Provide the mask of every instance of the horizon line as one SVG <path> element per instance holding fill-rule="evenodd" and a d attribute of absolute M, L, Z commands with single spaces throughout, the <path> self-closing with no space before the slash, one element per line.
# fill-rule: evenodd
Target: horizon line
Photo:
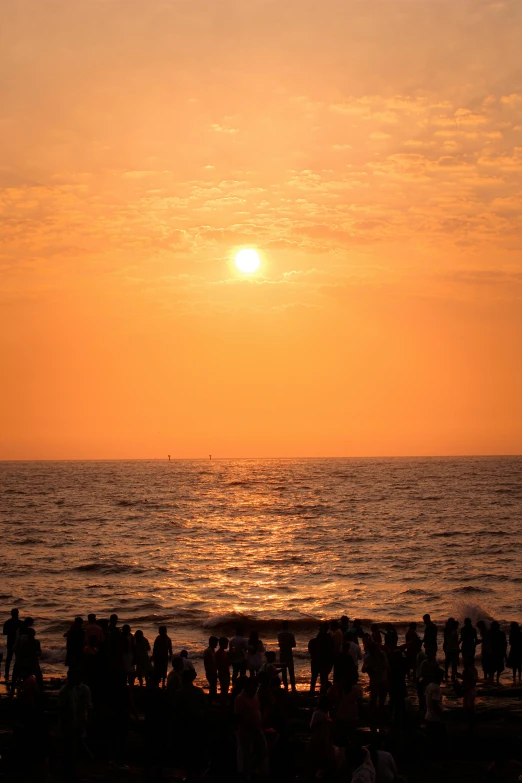
<path fill-rule="evenodd" d="M 247 461 L 270 460 L 274 461 L 307 460 L 354 460 L 401 459 L 465 459 L 474 458 L 478 459 L 505 458 L 522 458 L 522 453 L 481 453 L 477 454 L 467 453 L 460 454 L 449 454 L 373 455 L 329 456 L 270 456 L 214 457 L 210 458 L 202 456 L 194 457 L 154 457 L 111 457 L 69 458 L 65 457 L 59 458 L 0 458 L 0 463 L 17 462 L 133 462 L 149 461 L 162 462 L 195 461 L 209 462 L 220 461 Z"/>

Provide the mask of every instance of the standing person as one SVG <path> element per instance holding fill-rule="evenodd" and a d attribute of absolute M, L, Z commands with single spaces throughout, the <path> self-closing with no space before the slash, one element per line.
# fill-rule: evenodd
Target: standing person
<path fill-rule="evenodd" d="M 505 632 L 501 630 L 499 623 L 496 621 L 492 621 L 490 629 L 492 664 L 492 673 L 493 679 L 496 674 L 496 681 L 498 686 L 500 680 L 500 674 L 504 671 L 507 654 L 507 641 Z"/>
<path fill-rule="evenodd" d="M 333 657 L 341 653 L 344 639 L 344 635 L 339 624 L 337 620 L 332 620 L 330 624 L 330 631 L 333 641 Z"/>
<path fill-rule="evenodd" d="M 94 635 L 97 640 L 97 646 L 100 647 L 102 646 L 104 639 L 103 631 L 100 625 L 97 623 L 96 614 L 92 613 L 88 615 L 88 623 L 85 629 L 85 641 L 89 641 Z"/>
<path fill-rule="evenodd" d="M 368 651 L 364 659 L 362 671 L 368 673 L 370 684 L 370 704 L 374 713 L 378 705 L 382 709 L 386 698 L 388 677 L 388 661 L 385 652 L 375 642 L 369 641 L 367 648 Z"/>
<path fill-rule="evenodd" d="M 319 631 L 316 638 L 317 642 L 319 674 L 321 694 L 325 694 L 329 686 L 329 676 L 333 668 L 334 652 L 334 641 L 332 636 L 329 632 L 329 627 L 327 622 L 323 622 L 320 626 Z"/>
<path fill-rule="evenodd" d="M 390 623 L 387 623 L 385 627 L 386 628 L 384 642 L 385 646 L 388 650 L 392 650 L 396 648 L 398 644 L 398 636 L 394 626 Z"/>
<path fill-rule="evenodd" d="M 519 683 L 522 682 L 522 633 L 518 622 L 511 622 L 510 626 L 509 639 L 510 649 L 507 663 L 508 667 L 512 669 L 513 673 L 513 685 L 516 685 L 516 676 L 518 672 Z"/>
<path fill-rule="evenodd" d="M 84 648 L 86 639 L 89 640 L 89 637 L 86 637 L 83 627 L 83 617 L 77 616 L 67 632 L 63 635 L 66 639 L 66 650 L 65 667 L 74 667 L 80 665 L 82 661 Z"/>
<path fill-rule="evenodd" d="M 265 772 L 267 765 L 267 751 L 266 742 L 263 730 L 261 710 L 257 690 L 257 682 L 255 678 L 251 678 L 245 681 L 243 689 L 234 702 L 234 712 L 237 722 L 237 772 L 248 782 L 255 772 Z"/>
<path fill-rule="evenodd" d="M 290 680 L 291 691 L 294 693 L 296 690 L 295 671 L 294 667 L 293 650 L 296 646 L 296 642 L 294 634 L 289 629 L 289 625 L 288 621 L 283 621 L 282 625 L 282 629 L 278 634 L 278 643 L 280 651 L 280 663 L 282 667 L 282 677 L 285 690 L 288 690 L 288 676 Z"/>
<path fill-rule="evenodd" d="M 484 621 L 480 620 L 477 624 L 477 627 L 480 633 L 480 637 L 477 643 L 481 645 L 481 663 L 483 671 L 483 676 L 486 683 L 493 682 L 494 675 L 492 651 L 492 646 L 490 630 Z"/>
<path fill-rule="evenodd" d="M 347 615 L 343 615 L 340 620 L 340 628 L 343 634 L 344 638 L 349 631 L 350 633 L 350 623 L 349 618 Z"/>
<path fill-rule="evenodd" d="M 235 636 L 229 641 L 229 660 L 232 666 L 232 682 L 233 684 L 238 677 L 246 675 L 247 663 L 248 641 L 243 635 L 243 626 L 237 626 Z"/>
<path fill-rule="evenodd" d="M 131 632 L 131 628 L 128 624 L 124 624 L 121 629 L 120 642 L 120 652 L 122 664 L 122 669 L 124 670 L 128 683 L 131 687 L 134 685 L 135 675 L 135 647 L 134 638 Z"/>
<path fill-rule="evenodd" d="M 436 654 L 438 647 L 438 643 L 437 639 L 438 633 L 438 629 L 435 623 L 431 619 L 430 614 L 425 614 L 423 617 L 423 621 L 425 625 L 424 635 L 423 640 L 423 645 L 426 651 L 428 647 L 434 649 Z"/>
<path fill-rule="evenodd" d="M 352 633 L 355 634 L 355 637 L 362 640 L 364 638 L 365 634 L 362 624 L 362 621 L 359 619 L 354 619 L 352 628 L 351 629 Z"/>
<path fill-rule="evenodd" d="M 172 643 L 170 638 L 167 634 L 167 627 L 163 625 L 159 627 L 159 632 L 154 642 L 152 658 L 153 658 L 154 669 L 157 675 L 158 679 L 162 683 L 162 687 L 165 687 L 167 675 L 168 662 L 172 657 Z"/>
<path fill-rule="evenodd" d="M 345 643 L 349 644 L 348 650 L 353 660 L 355 667 L 358 680 L 358 667 L 359 661 L 363 660 L 362 650 L 361 652 L 360 646 L 357 641 L 357 637 L 351 632 L 346 635 L 345 639 Z"/>
<path fill-rule="evenodd" d="M 425 657 L 418 668 L 417 675 L 417 691 L 420 711 L 424 712 L 426 706 L 425 693 L 428 685 L 437 680 L 440 671 L 436 657 L 436 651 L 428 646 L 426 650 Z"/>
<path fill-rule="evenodd" d="M 136 675 L 141 688 L 143 684 L 143 680 L 147 684 L 151 667 L 149 654 L 151 649 L 149 641 L 144 635 L 142 630 L 136 630 L 134 637 L 136 673 Z"/>
<path fill-rule="evenodd" d="M 39 662 L 41 655 L 41 649 L 40 642 L 35 637 L 35 631 L 32 625 L 32 617 L 31 624 L 27 627 L 22 626 L 14 647 L 15 663 L 13 670 L 11 685 L 11 693 L 13 693 L 19 680 L 25 681 L 31 674 L 35 676 L 40 691 L 43 691 L 43 679 Z"/>
<path fill-rule="evenodd" d="M 451 668 L 451 681 L 455 682 L 457 670 L 459 662 L 459 635 L 458 631 L 459 623 L 454 618 L 450 617 L 447 622 L 444 629 L 444 637 L 443 648 L 445 655 L 445 678 L 447 681 L 450 668 Z"/>
<path fill-rule="evenodd" d="M 402 722 L 406 711 L 405 702 L 407 694 L 406 680 L 407 672 L 407 662 L 402 650 L 395 645 L 387 654 L 389 675 L 388 682 L 388 688 L 390 696 L 389 702 L 392 715 L 398 722 Z"/>
<path fill-rule="evenodd" d="M 310 657 L 311 674 L 310 683 L 310 693 L 314 695 L 317 681 L 319 674 L 319 651 L 317 637 L 313 637 L 308 643 L 308 650 Z"/>
<path fill-rule="evenodd" d="M 7 637 L 6 642 L 5 679 L 6 684 L 9 680 L 9 674 L 11 661 L 13 656 L 14 648 L 18 632 L 22 624 L 19 618 L 19 611 L 17 608 L 13 608 L 10 613 L 11 617 L 3 624 L 3 635 Z"/>
<path fill-rule="evenodd" d="M 477 693 L 477 683 L 479 678 L 477 670 L 474 663 L 474 657 L 470 656 L 463 656 L 463 670 L 461 675 L 456 675 L 462 679 L 462 691 L 463 707 L 467 717 L 469 730 L 473 730 L 475 722 L 475 714 L 474 709 Z"/>
<path fill-rule="evenodd" d="M 230 676 L 230 664 L 227 650 L 229 643 L 227 637 L 219 637 L 219 646 L 215 653 L 215 657 L 217 672 L 220 688 L 220 694 L 225 699 L 227 698 L 229 690 L 231 677 Z"/>
<path fill-rule="evenodd" d="M 378 646 L 382 646 L 382 636 L 378 624 L 373 623 L 370 627 L 371 635 L 371 641 Z"/>
<path fill-rule="evenodd" d="M 445 735 L 445 725 L 443 719 L 443 708 L 441 687 L 440 686 L 444 676 L 443 672 L 439 668 L 439 672 L 435 676 L 434 680 L 427 686 L 425 694 L 426 702 L 426 712 L 425 719 L 434 749 L 439 750 Z"/>
<path fill-rule="evenodd" d="M 92 708 L 92 701 L 90 689 L 82 680 L 80 670 L 70 669 L 67 676 L 67 682 L 60 690 L 58 696 L 58 707 L 60 718 L 64 758 L 64 770 L 66 779 L 74 779 L 77 757 L 81 747 L 86 747 L 86 732 L 88 715 Z"/>
<path fill-rule="evenodd" d="M 109 623 L 107 628 L 106 651 L 108 659 L 108 666 L 111 673 L 114 674 L 118 669 L 120 645 L 119 646 L 120 629 L 118 626 L 118 618 L 117 614 L 110 614 Z"/>
<path fill-rule="evenodd" d="M 261 641 L 257 630 L 252 630 L 248 641 L 247 662 L 247 667 L 251 678 L 252 677 L 256 676 L 264 662 L 264 656 L 265 648 L 262 641 Z"/>
<path fill-rule="evenodd" d="M 465 657 L 467 659 L 472 657 L 475 658 L 475 652 L 477 644 L 477 632 L 472 623 L 471 618 L 467 617 L 464 621 L 464 624 L 461 629 L 460 636 L 461 650 L 463 661 Z"/>
<path fill-rule="evenodd" d="M 417 631 L 417 622 L 411 622 L 405 636 L 405 649 L 408 674 L 409 679 L 413 675 L 413 679 L 416 680 L 416 667 L 417 657 L 422 648 L 422 643 Z"/>
<path fill-rule="evenodd" d="M 216 649 L 219 642 L 218 638 L 214 636 L 209 636 L 208 645 L 203 654 L 203 658 L 205 673 L 209 687 L 209 699 L 212 703 L 217 695 L 217 691 L 218 673 L 216 659 Z"/>

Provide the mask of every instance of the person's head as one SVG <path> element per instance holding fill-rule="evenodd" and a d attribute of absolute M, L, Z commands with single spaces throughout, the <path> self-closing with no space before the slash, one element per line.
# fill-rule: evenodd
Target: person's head
<path fill-rule="evenodd" d="M 115 626 L 117 625 L 118 621 L 118 615 L 116 614 L 111 614 L 109 620 L 110 625 L 114 627 Z"/>
<path fill-rule="evenodd" d="M 319 633 L 323 635 L 327 634 L 329 629 L 329 625 L 328 622 L 321 622 L 319 628 Z"/>
<path fill-rule="evenodd" d="M 181 675 L 182 684 L 186 686 L 192 684 L 196 678 L 196 673 L 194 669 L 184 669 Z"/>
<path fill-rule="evenodd" d="M 287 631 L 289 630 L 289 622 L 286 620 L 285 619 L 282 623 L 282 630 Z"/>
<path fill-rule="evenodd" d="M 426 643 L 424 646 L 426 655 L 430 660 L 432 659 L 436 659 L 436 657 L 437 649 L 435 645 L 431 643 Z"/>
<path fill-rule="evenodd" d="M 339 625 L 338 621 L 334 619 L 330 623 L 330 630 L 333 632 L 337 631 L 339 627 Z"/>
<path fill-rule="evenodd" d="M 276 653 L 273 651 L 266 651 L 265 656 L 267 663 L 271 664 L 275 663 L 276 659 Z"/>
<path fill-rule="evenodd" d="M 364 762 L 366 758 L 367 751 L 362 747 L 358 745 L 354 744 L 350 749 L 348 756 L 349 760 L 350 767 L 354 770 L 358 769 Z"/>
<path fill-rule="evenodd" d="M 172 666 L 173 670 L 179 674 L 184 670 L 184 668 L 183 659 L 180 657 L 176 657 L 172 659 Z"/>
<path fill-rule="evenodd" d="M 472 625 L 472 623 L 471 618 L 467 617 L 466 617 L 464 621 L 464 625 L 467 627 L 471 627 Z"/>
<path fill-rule="evenodd" d="M 130 625 L 126 624 L 125 623 L 122 627 L 122 634 L 123 636 L 127 636 L 131 634 L 131 629 Z"/>
<path fill-rule="evenodd" d="M 483 620 L 479 620 L 477 623 L 477 629 L 478 627 L 480 631 L 483 632 L 487 631 L 487 627 L 485 622 Z"/>
<path fill-rule="evenodd" d="M 167 627 L 164 625 L 160 625 L 162 626 L 159 626 L 158 632 L 160 636 L 166 636 L 167 634 Z"/>
<path fill-rule="evenodd" d="M 416 622 L 413 622 L 409 623 L 409 630 L 413 632 L 415 632 L 417 628 L 417 624 Z"/>
<path fill-rule="evenodd" d="M 92 613 L 88 614 L 88 621 L 90 624 L 94 624 L 96 621 L 96 614 Z"/>
<path fill-rule="evenodd" d="M 498 622 L 497 621 L 493 621 L 491 624 L 490 628 L 492 632 L 496 633 L 500 630 L 500 626 Z"/>
<path fill-rule="evenodd" d="M 516 634 L 520 632 L 520 627 L 518 622 L 514 621 L 510 623 L 510 632 Z"/>
<path fill-rule="evenodd" d="M 431 623 L 431 619 L 430 615 L 426 613 L 426 614 L 423 615 L 423 620 L 424 624 L 428 624 Z"/>
<path fill-rule="evenodd" d="M 349 623 L 349 619 L 348 616 L 344 615 L 342 617 L 341 615 L 340 624 L 342 628 L 344 628 L 348 627 Z"/>
<path fill-rule="evenodd" d="M 74 620 L 74 625 L 79 628 L 81 628 L 83 625 L 83 619 L 81 616 L 77 616 Z"/>
<path fill-rule="evenodd" d="M 138 629 L 135 633 L 135 641 L 141 641 L 144 637 L 143 631 L 140 629 Z"/>
<path fill-rule="evenodd" d="M 250 634 L 249 640 L 249 644 L 252 645 L 257 645 L 259 641 L 259 634 L 257 630 L 252 630 Z"/>
<path fill-rule="evenodd" d="M 220 637 L 219 642 L 219 647 L 224 650 L 226 650 L 227 649 L 229 645 L 229 641 L 227 637 Z"/>
<path fill-rule="evenodd" d="M 180 658 L 187 659 L 188 659 L 188 652 L 186 649 L 182 649 L 180 653 Z"/>
<path fill-rule="evenodd" d="M 243 635 L 244 630 L 242 625 L 240 624 L 239 623 L 236 627 L 236 636 L 240 637 L 244 636 Z"/>
<path fill-rule="evenodd" d="M 442 682 L 444 678 L 444 672 L 443 670 L 439 668 L 434 675 L 434 682 L 440 685 Z"/>
<path fill-rule="evenodd" d="M 77 685 L 81 684 L 83 677 L 82 671 L 80 667 L 74 666 L 76 667 L 70 667 L 67 674 L 67 678 L 68 684 L 73 685 Z"/>
<path fill-rule="evenodd" d="M 14 619 L 18 619 L 19 615 L 19 611 L 17 608 L 13 608 L 10 613 L 12 618 Z"/>
<path fill-rule="evenodd" d="M 374 623 L 372 623 L 370 627 L 372 633 L 377 633 L 379 632 L 379 628 L 378 624 Z"/>
<path fill-rule="evenodd" d="M 32 627 L 30 627 L 27 632 L 27 636 L 31 639 L 34 639 L 35 637 L 35 629 Z"/>
<path fill-rule="evenodd" d="M 27 629 L 28 628 L 32 628 L 34 624 L 34 619 L 30 616 L 25 619 L 24 623 Z"/>
<path fill-rule="evenodd" d="M 362 625 L 362 621 L 359 619 L 355 619 L 353 624 L 355 628 L 360 629 L 361 629 Z"/>
<path fill-rule="evenodd" d="M 321 695 L 319 699 L 317 704 L 316 709 L 321 711 L 327 713 L 329 709 L 329 700 L 327 696 L 325 695 Z"/>
<path fill-rule="evenodd" d="M 209 647 L 210 649 L 214 650 L 218 646 L 219 640 L 216 636 L 210 636 L 208 641 Z"/>

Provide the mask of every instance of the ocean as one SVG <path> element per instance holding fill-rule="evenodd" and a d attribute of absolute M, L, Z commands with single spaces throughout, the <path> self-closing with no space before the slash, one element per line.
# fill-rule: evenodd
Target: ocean
<path fill-rule="evenodd" d="M 280 621 L 290 619 L 298 640 L 298 654 L 304 676 L 307 640 L 315 634 L 318 620 L 346 615 L 366 621 L 393 621 L 402 626 L 428 612 L 440 623 L 449 617 L 495 618 L 503 623 L 522 619 L 520 593 L 522 586 L 522 457 L 328 459 L 0 462 L 1 617 L 7 619 L 11 607 L 18 607 L 22 616 L 32 615 L 42 644 L 44 673 L 64 673 L 64 634 L 76 614 L 96 613 L 102 617 L 114 612 L 134 630 L 141 628 L 152 643 L 159 624 L 166 623 L 176 651 L 186 647 L 197 662 L 209 634 L 230 634 L 237 619 L 243 621 L 246 629 L 257 628 L 269 647 L 274 645 Z"/>

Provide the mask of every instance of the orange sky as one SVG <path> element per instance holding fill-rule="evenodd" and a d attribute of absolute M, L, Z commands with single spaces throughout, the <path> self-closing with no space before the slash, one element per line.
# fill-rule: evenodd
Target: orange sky
<path fill-rule="evenodd" d="M 1 357 L 0 458 L 67 458 L 241 456 L 325 456 L 522 453 L 522 68 L 522 4 L 517 0 L 122 0 L 20 0 L 3 5 L 0 56 L 0 349 Z M 260 273 L 246 278 L 233 269 L 233 253 L 240 247 L 258 248 L 264 261 Z"/>

